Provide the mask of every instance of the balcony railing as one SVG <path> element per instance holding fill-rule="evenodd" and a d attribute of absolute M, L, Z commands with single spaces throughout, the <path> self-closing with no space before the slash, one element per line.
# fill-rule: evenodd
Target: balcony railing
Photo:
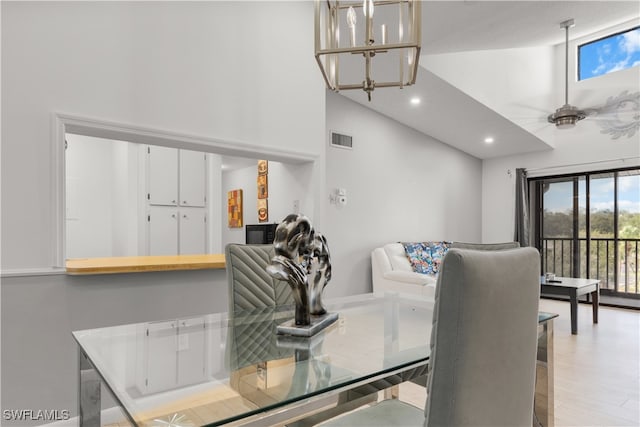
<path fill-rule="evenodd" d="M 640 239 L 621 238 L 617 239 L 599 238 L 591 238 L 588 243 L 586 238 L 575 239 L 569 238 L 543 238 L 542 242 L 541 257 L 543 272 L 552 272 L 559 276 L 594 278 L 600 279 L 600 288 L 607 293 L 623 296 L 640 296 L 640 282 L 638 266 Z"/>

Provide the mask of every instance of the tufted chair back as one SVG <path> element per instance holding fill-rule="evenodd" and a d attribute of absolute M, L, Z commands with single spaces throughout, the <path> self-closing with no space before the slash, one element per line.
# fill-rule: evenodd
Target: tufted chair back
<path fill-rule="evenodd" d="M 225 249 L 227 279 L 228 279 L 229 313 L 233 313 L 239 310 L 250 310 L 263 307 L 293 304 L 293 298 L 288 283 L 273 279 L 265 270 L 274 255 L 273 245 L 266 244 L 258 245 L 228 244 Z"/>

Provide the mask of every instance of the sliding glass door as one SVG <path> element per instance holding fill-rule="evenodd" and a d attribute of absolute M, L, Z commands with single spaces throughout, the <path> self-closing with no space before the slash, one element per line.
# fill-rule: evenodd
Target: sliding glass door
<path fill-rule="evenodd" d="M 640 282 L 638 261 L 639 257 L 640 227 L 640 170 L 636 170 L 625 173 L 619 173 L 616 185 L 616 192 L 619 196 L 616 206 L 616 220 L 615 225 L 616 235 L 619 243 L 616 255 L 620 263 L 616 278 L 617 286 L 616 291 L 622 293 L 640 295 Z"/>
<path fill-rule="evenodd" d="M 542 273 L 552 272 L 559 276 L 597 278 L 601 280 L 601 288 L 604 294 L 623 296 L 640 297 L 638 266 L 640 239 L 640 169 L 630 169 L 536 178 L 530 179 L 535 216 L 535 243 L 541 254 Z"/>

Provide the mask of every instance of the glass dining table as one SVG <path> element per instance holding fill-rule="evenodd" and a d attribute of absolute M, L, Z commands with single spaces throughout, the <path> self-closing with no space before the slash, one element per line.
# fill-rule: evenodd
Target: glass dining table
<path fill-rule="evenodd" d="M 124 325 L 72 332 L 79 350 L 79 406 L 80 426 L 101 426 L 101 392 L 106 389 L 121 409 L 129 424 L 138 426 L 263 425 L 291 424 L 297 420 L 343 411 L 376 399 L 379 391 L 392 389 L 402 382 L 424 378 L 428 364 L 433 302 L 413 296 L 388 293 L 384 295 L 367 294 L 335 299 L 326 303 L 328 310 L 339 314 L 338 321 L 310 339 L 276 334 L 276 325 L 292 318 L 294 307 L 272 307 L 238 312 L 210 314 L 193 317 Z M 541 313 L 539 319 L 539 341 L 538 360 L 542 359 L 546 368 L 550 357 L 548 343 L 554 315 Z M 546 401 L 536 403 L 536 412 L 545 412 L 553 398 L 551 368 L 551 392 L 535 397 Z"/>

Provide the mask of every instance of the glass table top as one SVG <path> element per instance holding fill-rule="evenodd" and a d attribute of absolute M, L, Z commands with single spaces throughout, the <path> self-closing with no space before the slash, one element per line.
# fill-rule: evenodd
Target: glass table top
<path fill-rule="evenodd" d="M 557 276 L 551 281 L 547 281 L 546 277 L 541 275 L 540 280 L 540 284 L 547 287 L 551 286 L 552 287 L 575 288 L 582 288 L 591 286 L 599 284 L 600 280 L 598 279 L 575 278 L 565 277 L 561 277 Z"/>
<path fill-rule="evenodd" d="M 345 389 L 393 374 L 405 368 L 427 365 L 434 303 L 415 296 L 392 294 L 378 295 L 366 294 L 329 301 L 326 305 L 329 311 L 339 313 L 339 318 L 333 325 L 311 338 L 298 338 L 276 334 L 276 326 L 293 318 L 293 307 L 268 308 L 238 312 L 231 316 L 224 313 L 79 331 L 72 333 L 75 339 L 127 415 L 138 425 L 147 426 L 171 423 L 178 425 L 219 425 L 252 417 L 332 391 Z M 555 318 L 556 314 L 539 312 L 539 324 Z"/>
<path fill-rule="evenodd" d="M 554 318 L 558 317 L 558 314 L 554 313 L 543 312 L 539 312 L 538 315 L 538 323 L 540 324 L 548 321 Z"/>
<path fill-rule="evenodd" d="M 428 360 L 433 303 L 412 297 L 368 294 L 331 301 L 326 304 L 329 311 L 339 313 L 339 318 L 333 325 L 311 338 L 298 338 L 276 334 L 276 325 L 293 318 L 292 307 L 270 308 L 239 312 L 232 316 L 224 313 L 154 322 L 133 324 L 73 332 L 73 336 L 113 394 L 117 402 L 138 425 L 147 426 L 180 419 L 182 425 L 217 425 L 247 417 L 398 370 Z"/>

